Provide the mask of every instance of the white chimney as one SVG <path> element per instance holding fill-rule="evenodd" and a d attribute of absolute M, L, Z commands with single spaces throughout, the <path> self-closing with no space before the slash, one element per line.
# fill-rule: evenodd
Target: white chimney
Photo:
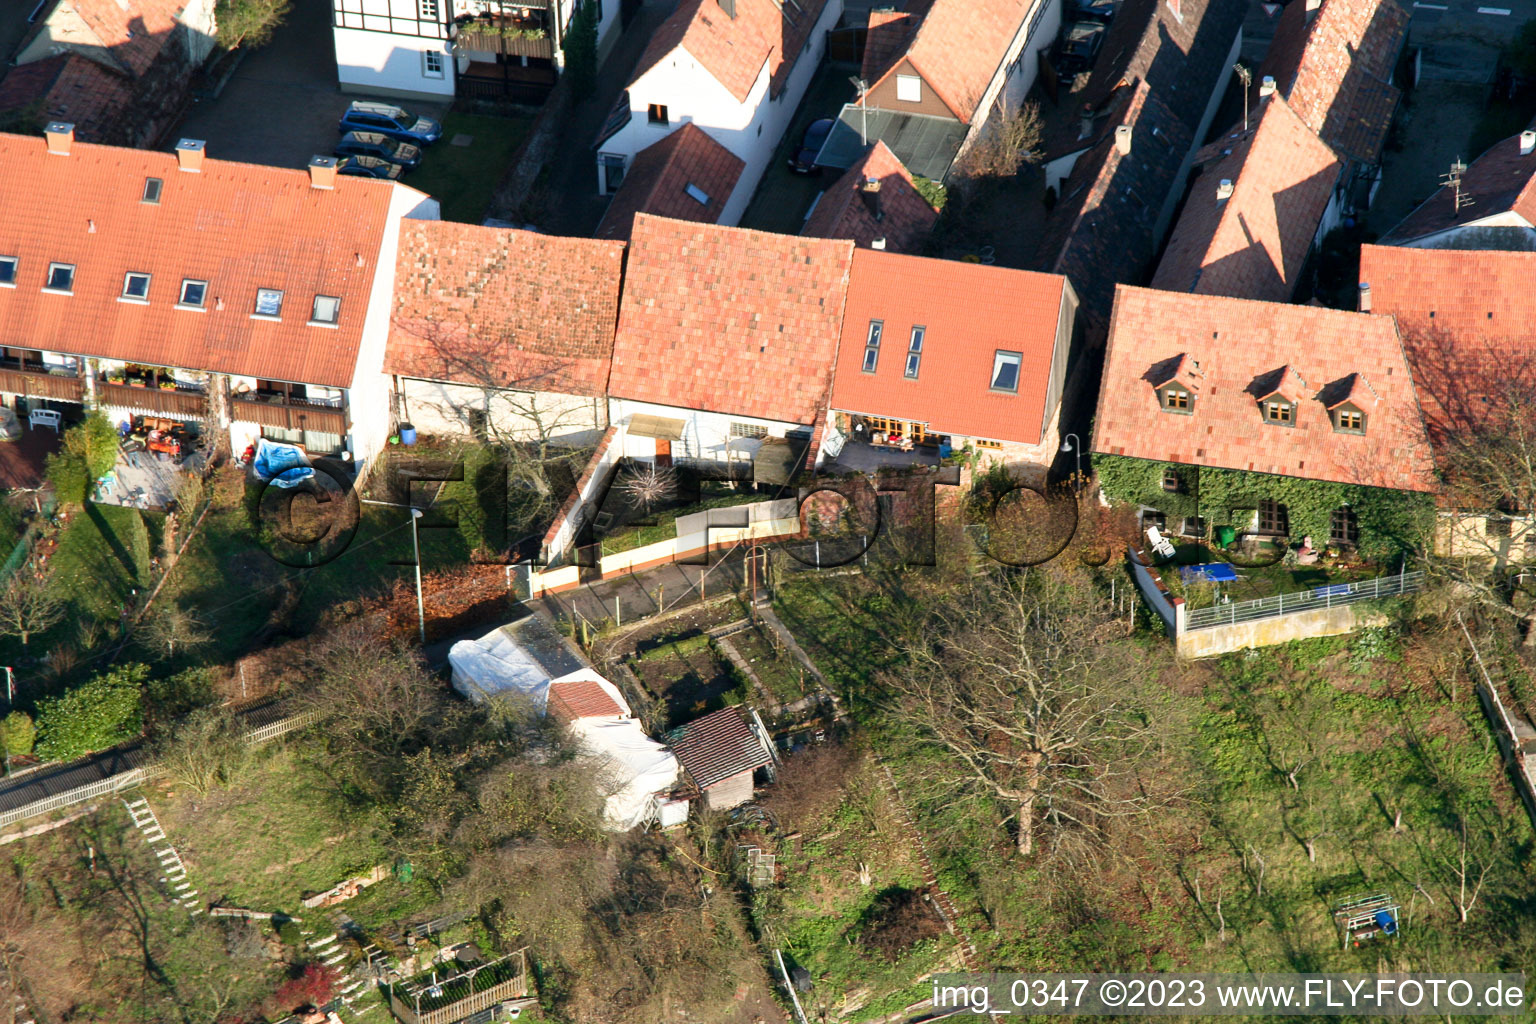
<path fill-rule="evenodd" d="M 66 122 L 49 122 L 44 129 L 47 142 L 47 150 L 50 154 L 61 155 L 69 155 L 74 137 L 74 124 Z"/>
<path fill-rule="evenodd" d="M 1234 189 L 1234 182 L 1230 179 L 1221 179 L 1218 184 L 1216 196 L 1218 202 L 1224 201 L 1228 199 L 1232 196 Z"/>
<path fill-rule="evenodd" d="M 1536 150 L 1536 130 L 1523 130 L 1520 135 L 1520 155 L 1529 155 Z"/>
<path fill-rule="evenodd" d="M 1322 0 L 1306 0 L 1305 12 L 1310 15 L 1319 10 L 1322 5 Z"/>
<path fill-rule="evenodd" d="M 1115 145 L 1120 154 L 1127 155 L 1131 152 L 1132 132 L 1132 127 L 1129 125 L 1121 125 L 1116 127 L 1115 136 Z"/>
<path fill-rule="evenodd" d="M 178 160 L 179 170 L 188 172 L 200 172 L 203 164 L 205 145 L 205 141 L 185 138 L 176 143 L 175 150 Z"/>
<path fill-rule="evenodd" d="M 887 245 L 887 239 L 883 236 L 871 240 L 871 248 L 875 250 L 885 250 Z"/>
<path fill-rule="evenodd" d="M 1366 282 L 1359 283 L 1358 300 L 1358 311 L 1369 314 L 1372 310 L 1370 284 Z"/>
<path fill-rule="evenodd" d="M 1260 94 L 1260 98 L 1272 95 L 1276 90 L 1276 82 L 1273 76 L 1266 75 L 1261 79 Z"/>
<path fill-rule="evenodd" d="M 333 156 L 314 155 L 308 164 L 312 187 L 320 189 L 334 189 L 337 176 L 337 159 Z"/>

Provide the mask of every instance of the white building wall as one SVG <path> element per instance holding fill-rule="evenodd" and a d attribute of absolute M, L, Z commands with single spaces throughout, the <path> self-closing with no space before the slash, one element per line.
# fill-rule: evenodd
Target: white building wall
<path fill-rule="evenodd" d="M 626 426 L 634 414 L 648 414 L 685 421 L 682 440 L 670 442 L 673 461 L 690 460 L 725 464 L 750 462 L 762 444 L 759 439 L 742 436 L 732 425 L 744 425 L 764 428 L 766 436 L 781 437 L 792 431 L 810 429 L 805 425 L 728 414 L 694 410 L 613 397 L 610 401 L 610 421 L 617 426 Z M 656 442 L 651 438 L 632 436 L 625 432 L 622 440 L 624 457 L 636 459 L 652 459 L 656 453 Z"/>
<path fill-rule="evenodd" d="M 216 43 L 215 0 L 189 0 L 178 19 L 186 28 L 190 60 L 194 66 L 201 66 L 208 58 L 212 52 Z"/>
<path fill-rule="evenodd" d="M 1039 51 L 1048 48 L 1058 36 L 1063 20 L 1061 0 L 1037 0 L 1024 21 L 1005 61 L 1003 89 L 1008 110 L 1018 110 L 1039 75 Z"/>
<path fill-rule="evenodd" d="M 545 392 L 494 392 L 488 397 L 484 388 L 415 378 L 396 378 L 396 392 L 402 403 L 401 413 L 422 433 L 441 435 L 470 435 L 469 411 L 480 410 L 492 418 L 500 435 L 521 440 L 536 440 L 543 431 L 554 444 L 575 448 L 596 443 L 606 427 L 607 399 Z"/>
<path fill-rule="evenodd" d="M 339 86 L 345 92 L 358 92 L 376 96 L 438 100 L 450 99 L 454 93 L 454 60 L 448 53 L 448 41 L 413 36 L 338 27 L 334 31 Z M 424 55 L 427 51 L 443 54 L 443 73 L 439 78 L 426 75 Z"/>

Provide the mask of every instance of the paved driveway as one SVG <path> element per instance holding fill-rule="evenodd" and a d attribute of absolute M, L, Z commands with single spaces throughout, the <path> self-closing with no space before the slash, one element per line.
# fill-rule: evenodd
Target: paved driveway
<path fill-rule="evenodd" d="M 212 158 L 288 167 L 304 167 L 314 154 L 330 154 L 337 138 L 336 123 L 352 98 L 338 89 L 329 4 L 323 0 L 299 0 L 269 45 L 249 54 L 218 97 L 194 104 L 173 138 L 195 138 L 207 141 L 207 153 Z M 446 108 L 414 103 L 410 109 L 439 118 Z"/>

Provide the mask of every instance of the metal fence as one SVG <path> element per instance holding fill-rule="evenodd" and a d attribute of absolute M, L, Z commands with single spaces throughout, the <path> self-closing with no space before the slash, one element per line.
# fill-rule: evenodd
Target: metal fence
<path fill-rule="evenodd" d="M 1349 583 L 1329 584 L 1302 591 L 1190 610 L 1185 613 L 1184 632 L 1259 619 L 1299 613 L 1414 592 L 1423 588 L 1425 574 L 1422 569 L 1389 576 L 1385 576 Z"/>

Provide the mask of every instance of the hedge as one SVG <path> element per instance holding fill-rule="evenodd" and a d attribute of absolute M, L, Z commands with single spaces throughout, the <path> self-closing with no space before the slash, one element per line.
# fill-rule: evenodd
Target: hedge
<path fill-rule="evenodd" d="M 1359 529 L 1359 552 L 1367 558 L 1382 562 L 1419 547 L 1432 528 L 1435 509 L 1434 497 L 1428 494 L 1227 469 L 1160 462 L 1124 456 L 1096 455 L 1093 463 L 1101 487 L 1110 501 L 1153 507 L 1170 518 L 1204 516 L 1207 526 L 1234 525 L 1232 511 L 1256 506 L 1260 500 L 1275 500 L 1287 508 L 1291 540 L 1298 542 L 1309 535 L 1318 543 L 1329 537 L 1332 511 L 1346 504 L 1354 511 Z M 1163 489 L 1164 471 L 1170 468 L 1178 475 L 1179 487 L 1175 493 Z"/>
<path fill-rule="evenodd" d="M 36 754 L 48 760 L 70 760 L 111 746 L 140 734 L 142 727 L 141 691 L 148 676 L 148 668 L 141 664 L 130 664 L 96 676 L 84 684 L 60 696 L 38 700 Z"/>

